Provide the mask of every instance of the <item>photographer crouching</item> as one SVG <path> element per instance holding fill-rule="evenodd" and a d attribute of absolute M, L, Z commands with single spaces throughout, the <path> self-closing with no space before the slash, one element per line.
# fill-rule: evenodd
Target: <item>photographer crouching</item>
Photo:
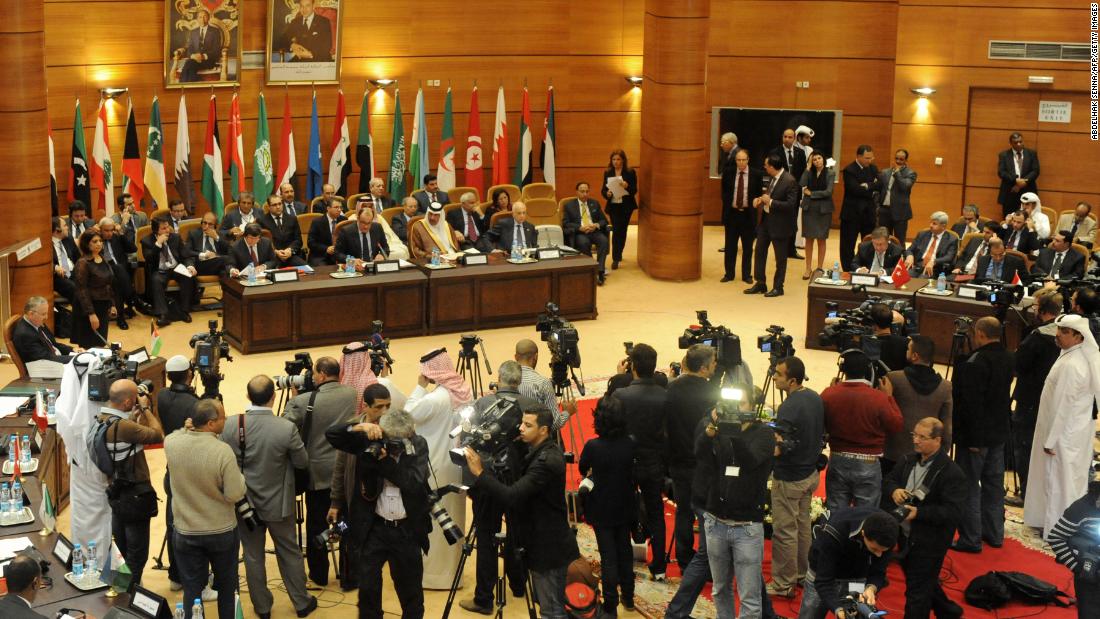
<path fill-rule="evenodd" d="M 343 462 L 353 468 L 354 479 L 349 489 L 348 468 L 336 472 L 346 475 L 341 479 L 333 478 L 333 508 L 346 511 L 346 527 L 337 522 L 333 526 L 358 549 L 356 574 L 359 584 L 359 618 L 378 619 L 383 617 L 382 600 L 383 590 L 382 567 L 387 561 L 404 618 L 417 619 L 424 616 L 424 597 L 421 585 L 423 573 L 423 555 L 428 552 L 431 526 L 428 479 L 428 445 L 424 438 L 416 434 L 412 417 L 405 411 L 388 411 L 389 393 L 382 385 L 369 385 L 364 394 L 366 420 L 359 423 L 334 425 L 324 433 L 333 447 L 354 457 Z M 343 505 L 338 505 L 338 496 L 343 498 Z"/>
<path fill-rule="evenodd" d="M 525 552 L 522 556 L 530 573 L 541 616 L 545 619 L 565 619 L 565 585 L 567 566 L 580 555 L 575 537 L 569 527 L 564 495 L 565 465 L 562 449 L 550 439 L 555 415 L 541 406 L 533 411 L 523 411 L 519 439 L 529 447 L 516 482 L 508 486 L 484 468 L 480 455 L 470 446 L 466 446 L 466 457 L 470 472 L 476 479 L 473 488 L 493 498 L 515 516 L 509 526 L 518 528 L 518 539 Z"/>
<path fill-rule="evenodd" d="M 1072 570 L 1074 575 L 1074 589 L 1079 619 L 1100 616 L 1100 481 L 1095 480 L 1089 483 L 1087 494 L 1074 502 L 1064 512 L 1047 537 L 1057 561 Z"/>
<path fill-rule="evenodd" d="M 940 570 L 956 528 L 963 518 L 968 492 L 966 476 L 943 449 L 944 424 L 936 418 L 927 416 L 918 422 L 911 433 L 914 452 L 902 459 L 884 479 L 884 492 L 896 506 L 893 513 L 901 525 L 901 564 L 906 577 L 905 618 L 926 619 L 933 610 L 938 619 L 958 618 L 963 615 L 962 607 L 947 598 L 939 581 Z"/>

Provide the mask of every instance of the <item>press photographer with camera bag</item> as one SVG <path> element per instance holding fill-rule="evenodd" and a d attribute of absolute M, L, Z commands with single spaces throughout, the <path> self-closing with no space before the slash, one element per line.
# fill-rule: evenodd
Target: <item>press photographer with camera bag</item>
<path fill-rule="evenodd" d="M 1074 590 L 1079 617 L 1083 619 L 1100 616 L 1100 481 L 1094 480 L 1089 483 L 1087 494 L 1074 502 L 1066 509 L 1047 537 L 1057 561 L 1071 570 L 1074 575 Z"/>

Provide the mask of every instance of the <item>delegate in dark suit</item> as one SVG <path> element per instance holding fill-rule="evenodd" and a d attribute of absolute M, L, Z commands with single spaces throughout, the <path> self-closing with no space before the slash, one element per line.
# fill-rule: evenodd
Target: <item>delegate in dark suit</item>
<path fill-rule="evenodd" d="M 955 268 L 964 272 L 977 253 L 979 258 L 988 255 L 989 251 L 988 243 L 984 237 L 970 238 L 955 263 Z"/>
<path fill-rule="evenodd" d="M 796 233 L 800 193 L 800 188 L 797 181 L 789 172 L 776 170 L 777 175 L 769 194 L 772 201 L 768 210 L 759 205 L 760 219 L 756 232 L 757 242 L 755 250 L 754 278 L 756 286 L 766 287 L 766 268 L 768 245 L 772 246 L 776 264 L 772 290 L 774 294 L 783 294 L 789 246 L 789 239 Z"/>
<path fill-rule="evenodd" d="M 371 262 L 376 256 L 389 257 L 389 247 L 383 230 L 380 224 L 372 221 L 368 233 L 361 232 L 357 225 L 346 225 L 339 231 L 335 246 L 334 259 L 340 263 L 346 262 L 348 256 Z"/>
<path fill-rule="evenodd" d="M 0 617 L 7 619 L 46 619 L 46 616 L 33 611 L 29 602 L 14 593 L 9 593 L 0 599 Z"/>
<path fill-rule="evenodd" d="M 595 199 L 586 198 L 584 208 L 586 208 L 591 222 L 597 228 L 588 232 L 581 232 L 580 229 L 584 222 L 581 210 L 582 206 L 578 197 L 564 203 L 564 209 L 562 217 L 562 226 L 566 244 L 576 249 L 582 254 L 589 255 L 594 244 L 597 249 L 597 258 L 599 265 L 599 272 L 604 274 L 606 259 L 610 247 L 608 233 L 609 222 Z"/>
<path fill-rule="evenodd" d="M 791 145 L 790 153 L 781 145 L 768 153 L 778 155 L 780 160 L 781 169 L 790 172 L 795 179 L 800 179 L 807 166 L 807 159 L 805 151 L 797 146 Z M 788 155 L 790 160 L 788 162 Z"/>
<path fill-rule="evenodd" d="M 309 23 L 299 14 L 288 24 L 284 33 L 282 49 L 294 53 L 294 45 L 301 46 L 310 53 L 312 57 L 300 57 L 296 54 L 287 61 L 292 62 L 329 62 L 333 61 L 332 52 L 332 31 L 330 21 L 316 12 L 309 16 Z"/>
<path fill-rule="evenodd" d="M 939 238 L 936 242 L 934 257 L 934 266 L 932 270 L 932 277 L 937 277 L 940 273 L 949 272 L 952 268 L 957 254 L 958 240 L 954 235 L 945 230 L 939 234 Z M 933 234 L 930 229 L 920 232 L 906 251 L 906 256 L 913 256 L 913 263 L 909 273 L 915 277 L 921 276 L 924 266 L 924 257 L 933 239 Z"/>
<path fill-rule="evenodd" d="M 331 255 L 327 253 L 328 248 L 334 246 L 334 241 L 332 233 L 336 224 L 346 220 L 345 215 L 339 215 L 337 219 L 330 223 L 329 216 L 325 215 L 314 219 L 310 226 L 307 238 L 309 253 L 309 266 L 317 266 L 327 264 L 336 264 L 335 252 Z"/>
<path fill-rule="evenodd" d="M 489 233 L 492 240 L 494 248 L 507 252 L 511 251 L 515 242 L 516 235 L 515 232 L 516 225 L 515 220 L 511 217 L 502 217 Z M 530 222 L 523 222 L 524 247 L 529 248 L 533 248 L 538 246 L 537 239 L 537 231 Z"/>
<path fill-rule="evenodd" d="M 408 223 L 411 218 L 402 213 L 398 213 L 392 217 L 390 222 L 391 228 L 402 242 L 408 244 L 408 239 L 407 235 L 408 231 Z"/>
<path fill-rule="evenodd" d="M 169 280 L 174 280 L 179 286 L 180 310 L 185 313 L 190 311 L 196 288 L 195 277 L 188 277 L 174 271 L 175 265 L 180 264 L 189 267 L 194 266 L 196 256 L 176 233 L 170 233 L 162 246 L 157 245 L 156 233 L 145 236 L 141 241 L 146 271 L 146 294 L 149 298 L 156 316 L 165 318 L 168 310 L 165 290 Z"/>
<path fill-rule="evenodd" d="M 878 215 L 878 225 L 886 227 L 900 242 L 905 242 L 908 222 L 913 216 L 910 199 L 913 186 L 917 179 L 917 174 L 909 165 L 895 168 L 891 167 L 881 172 L 880 179 L 881 194 Z"/>
<path fill-rule="evenodd" d="M 1001 231 L 1001 235 L 1005 243 L 1006 249 L 1013 249 L 1029 255 L 1033 252 L 1039 249 L 1041 245 L 1035 232 L 1024 227 L 1018 230 L 1010 228 Z"/>
<path fill-rule="evenodd" d="M 483 251 L 487 251 L 491 249 L 488 237 L 485 233 L 489 222 L 487 217 L 479 216 L 476 210 L 468 212 L 460 207 L 452 210 L 446 214 L 446 220 L 453 230 L 462 234 L 464 238 L 461 249 L 474 248 Z"/>
<path fill-rule="evenodd" d="M 227 243 L 231 244 L 238 238 L 229 233 L 234 229 L 239 229 L 243 231 L 244 227 L 247 223 L 259 223 L 258 217 L 263 214 L 261 210 L 254 208 L 248 214 L 247 222 L 239 209 L 233 209 L 225 213 L 219 227 L 219 232 Z"/>
<path fill-rule="evenodd" d="M 850 267 L 852 271 L 862 268 L 871 270 L 875 262 L 876 252 L 872 242 L 868 241 L 860 244 L 856 253 L 856 257 Z M 903 249 L 893 242 L 889 242 L 880 260 L 880 266 L 887 274 L 891 273 L 893 269 L 901 258 L 903 253 Z"/>
<path fill-rule="evenodd" d="M 991 280 L 998 280 L 1011 283 L 1018 274 L 1024 281 L 1028 277 L 1026 265 L 1021 259 L 1013 255 L 1005 254 L 1000 263 L 994 262 L 989 254 L 979 258 L 976 266 L 975 281 L 979 282 Z"/>
<path fill-rule="evenodd" d="M 242 270 L 252 263 L 252 256 L 246 241 L 243 237 L 231 246 L 229 256 L 230 267 Z M 266 269 L 277 268 L 278 264 L 271 241 L 261 236 L 256 245 L 257 257 L 261 265 Z"/>
<path fill-rule="evenodd" d="M 60 242 L 64 252 L 68 274 L 59 274 L 57 270 L 62 264 L 57 249 L 56 243 L 52 244 L 53 252 L 53 291 L 71 301 L 75 301 L 76 287 L 73 279 L 76 263 L 80 256 L 79 250 L 70 237 L 66 237 Z"/>
<path fill-rule="evenodd" d="M 199 81 L 198 72 L 212 68 L 220 61 L 223 47 L 222 38 L 222 32 L 220 28 L 207 24 L 191 31 L 185 53 L 187 57 L 181 69 L 180 82 L 186 83 Z M 201 54 L 201 59 L 194 59 L 195 54 Z"/>
<path fill-rule="evenodd" d="M 122 232 L 127 238 L 131 245 L 135 246 L 134 252 L 136 249 L 136 230 L 150 223 L 148 215 L 141 211 L 135 210 L 124 225 L 122 222 L 121 214 L 117 212 L 111 216 Z"/>
<path fill-rule="evenodd" d="M 196 262 L 196 269 L 199 275 L 221 275 L 227 270 L 227 258 L 230 248 L 229 243 L 220 237 L 214 238 L 204 235 L 201 227 L 191 231 L 188 237 L 188 247 L 200 258 Z M 202 256 L 208 256 L 207 252 L 214 252 L 214 256 L 201 259 Z"/>
<path fill-rule="evenodd" d="M 444 206 L 450 203 L 449 195 L 444 191 L 438 191 L 430 193 L 425 190 L 414 192 L 413 197 L 417 200 L 418 206 L 418 214 L 425 215 L 432 202 L 436 202 Z"/>
<path fill-rule="evenodd" d="M 1010 213 L 1020 210 L 1020 196 L 1025 193 L 1030 192 L 1038 193 L 1037 178 L 1040 173 L 1040 165 L 1036 151 L 1023 147 L 1020 154 L 1021 162 L 1019 175 L 1016 168 L 1016 152 L 1011 148 L 1000 153 L 998 157 L 998 175 L 1001 180 L 998 198 L 998 202 L 1002 207 L 1004 216 L 1007 217 Z M 1027 181 L 1023 187 L 1017 188 L 1016 181 L 1018 177 Z"/>
<path fill-rule="evenodd" d="M 858 240 L 871 232 L 875 225 L 876 204 L 873 196 L 880 188 L 879 170 L 873 165 L 862 166 L 857 162 L 852 162 L 843 171 L 843 179 L 845 191 L 841 207 L 841 228 L 839 253 L 842 264 L 850 264 Z"/>
<path fill-rule="evenodd" d="M 102 255 L 111 267 L 113 273 L 112 286 L 118 293 L 119 299 L 126 305 L 132 305 L 135 299 L 135 293 L 133 285 L 133 276 L 129 256 L 137 251 L 136 245 L 127 237 L 118 233 L 116 229 L 109 240 L 104 238 Z"/>
<path fill-rule="evenodd" d="M 292 253 L 286 260 L 276 257 L 281 266 L 298 266 L 306 264 L 301 256 L 302 250 L 302 243 L 300 227 L 296 216 L 287 214 L 276 216 L 272 212 L 259 217 L 258 222 L 262 227 L 270 231 L 272 235 L 272 243 L 275 249 L 280 250 L 290 249 Z"/>
<path fill-rule="evenodd" d="M 48 327 L 44 323 L 41 328 L 37 328 L 25 319 L 17 321 L 13 329 L 13 343 L 21 358 L 24 363 L 45 359 L 63 363 L 68 361 L 67 356 L 72 354 L 73 350 L 71 346 L 58 342 Z"/>
<path fill-rule="evenodd" d="M 749 167 L 743 172 L 734 167 L 727 175 L 724 170 L 722 180 L 722 222 L 725 234 L 724 279 L 732 280 L 735 276 L 737 260 L 737 249 L 739 240 L 742 250 L 741 278 L 748 281 L 751 277 L 753 249 L 757 216 L 757 208 L 753 206 L 754 200 L 763 193 L 763 174 L 760 170 Z"/>
<path fill-rule="evenodd" d="M 1082 277 L 1084 272 L 1084 257 L 1074 249 L 1068 248 L 1065 252 L 1057 273 L 1057 279 L 1062 280 Z M 1054 249 L 1048 247 L 1040 250 L 1038 256 L 1032 266 L 1031 274 L 1043 277 L 1053 276 L 1053 268 L 1057 253 Z"/>
<path fill-rule="evenodd" d="M 952 224 L 951 229 L 953 231 L 961 238 L 970 232 L 968 225 L 965 219 L 961 219 Z M 992 220 L 983 217 L 979 217 L 975 223 L 978 232 L 984 230 L 986 223 Z"/>

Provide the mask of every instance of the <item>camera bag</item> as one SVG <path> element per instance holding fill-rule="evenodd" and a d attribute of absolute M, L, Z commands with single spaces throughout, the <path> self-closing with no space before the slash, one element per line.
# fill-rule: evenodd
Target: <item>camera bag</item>
<path fill-rule="evenodd" d="M 111 415 L 105 421 L 96 417 L 85 436 L 89 458 L 94 465 L 104 474 L 110 477 L 115 473 L 115 463 L 112 453 L 107 445 L 107 430 L 118 423 L 119 417 Z"/>
<path fill-rule="evenodd" d="M 135 466 L 134 459 L 137 449 L 132 443 L 124 462 L 130 466 L 128 472 L 120 466 L 116 467 L 106 491 L 108 501 L 113 513 L 125 522 L 137 522 L 155 517 L 159 513 L 157 493 L 149 481 L 134 481 Z M 114 442 L 118 443 L 118 418 L 109 426 L 114 428 Z M 109 461 L 113 463 L 113 454 L 118 453 L 109 451 Z"/>
<path fill-rule="evenodd" d="M 567 568 L 565 594 L 565 609 L 568 616 L 574 619 L 597 619 L 602 616 L 599 589 L 599 580 L 594 573 L 591 565 L 585 557 L 581 556 L 573 561 Z"/>

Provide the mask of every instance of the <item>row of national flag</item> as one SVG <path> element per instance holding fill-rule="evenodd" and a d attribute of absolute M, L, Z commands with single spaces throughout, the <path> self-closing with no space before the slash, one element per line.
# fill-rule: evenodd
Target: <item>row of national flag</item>
<path fill-rule="evenodd" d="M 216 95 L 210 95 L 201 172 L 201 191 L 212 212 L 221 218 L 226 203 L 237 200 L 240 193 L 247 191 L 243 131 L 238 94 L 232 94 L 226 143 L 222 144 L 218 128 Z M 153 98 L 146 141 L 144 170 L 133 104 L 128 102 L 120 194 L 128 192 L 138 204 L 147 196 L 155 208 L 168 206 L 164 145 L 159 99 Z M 102 100 L 97 111 L 90 159 L 86 148 L 79 98 L 76 102 L 68 192 L 69 198 L 91 205 L 91 188 L 99 190 L 99 209 L 110 215 L 115 211 L 115 190 L 107 122 L 106 100 Z M 316 92 L 312 101 L 305 199 L 321 196 L 324 183 L 332 184 L 340 195 L 349 195 L 347 179 L 352 172 L 351 142 L 343 92 L 339 91 L 326 171 L 321 145 Z M 400 104 L 400 90 L 395 91 L 393 134 L 387 191 L 397 201 L 419 185 L 429 172 L 429 151 L 423 89 L 419 89 L 416 98 L 412 130 L 407 151 Z M 265 97 L 259 94 L 257 127 L 253 157 L 252 192 L 260 202 L 284 183 L 293 183 L 297 170 L 289 92 L 285 96 L 278 162 L 273 162 Z M 509 176 L 507 122 L 503 85 L 497 92 L 492 145 L 492 185 L 512 183 L 522 187 L 533 182 L 533 141 L 528 90 L 523 90 L 519 137 L 513 175 Z M 190 211 L 195 209 L 186 100 L 181 94 L 178 114 L 173 185 Z M 477 85 L 472 89 L 466 147 L 464 185 L 484 191 L 483 163 Z M 354 160 L 360 167 L 358 192 L 366 192 L 377 171 L 368 105 L 369 90 L 363 94 Z M 440 188 L 446 190 L 457 186 L 451 88 L 447 88 L 436 174 Z M 555 184 L 555 143 L 553 86 L 548 89 L 539 163 L 546 183 Z M 53 212 L 57 214 L 57 189 L 52 130 L 48 130 Z M 229 177 L 227 200 L 225 177 Z M 411 174 L 413 186 L 406 184 Z"/>

